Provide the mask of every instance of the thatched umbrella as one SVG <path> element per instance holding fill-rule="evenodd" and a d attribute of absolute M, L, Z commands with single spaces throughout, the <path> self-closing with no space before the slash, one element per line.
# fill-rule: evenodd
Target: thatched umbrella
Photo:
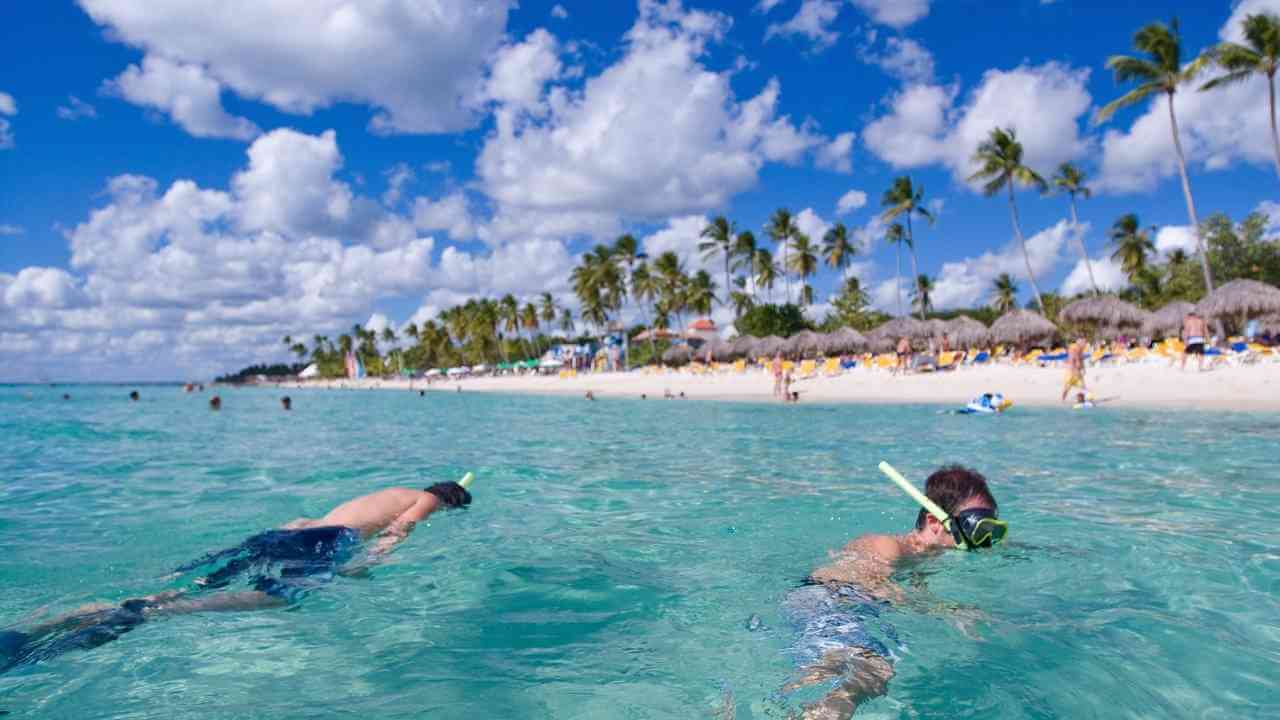
<path fill-rule="evenodd" d="M 717 338 L 709 342 L 713 359 L 720 362 L 724 362 L 734 359 L 736 356 L 732 343 L 724 341 L 723 339 Z"/>
<path fill-rule="evenodd" d="M 1050 339 L 1058 335 L 1058 329 L 1049 321 L 1039 314 L 1025 310 L 1014 310 L 1002 316 L 993 323 L 990 330 L 993 339 L 998 342 L 1016 344 L 1020 344 Z"/>
<path fill-rule="evenodd" d="M 1151 318 L 1149 313 L 1117 297 L 1108 294 L 1095 297 L 1089 297 L 1072 302 L 1063 308 L 1058 315 L 1059 321 L 1085 325 L 1095 330 L 1106 328 L 1114 330 L 1128 329 L 1136 332 Z"/>
<path fill-rule="evenodd" d="M 1196 311 L 1207 317 L 1246 316 L 1280 312 L 1280 289 L 1258 281 L 1242 279 L 1226 283 L 1218 288 L 1196 306 Z"/>
<path fill-rule="evenodd" d="M 760 356 L 772 356 L 783 351 L 786 341 L 780 337 L 771 335 L 762 339 L 753 346 L 753 354 Z"/>
<path fill-rule="evenodd" d="M 790 354 L 798 356 L 807 355 L 815 355 L 821 352 L 824 343 L 823 336 L 809 330 L 799 332 L 787 340 L 784 351 Z"/>
<path fill-rule="evenodd" d="M 904 336 L 911 340 L 925 340 L 933 336 L 933 330 L 925 323 L 910 317 L 902 317 L 887 321 L 873 330 L 867 336 L 868 343 L 875 352 L 888 352 L 895 348 L 899 339 Z"/>
<path fill-rule="evenodd" d="M 1263 333 L 1268 333 L 1273 335 L 1280 334 L 1280 314 L 1273 314 L 1258 319 L 1258 324 L 1257 331 Z"/>
<path fill-rule="evenodd" d="M 960 315 L 947 323 L 947 332 L 954 347 L 964 348 L 982 347 L 990 342 L 990 330 L 982 323 L 968 316 Z"/>
<path fill-rule="evenodd" d="M 828 354 L 850 353 L 861 351 L 867 344 L 867 340 L 860 332 L 848 327 L 843 327 L 825 336 L 824 340 L 823 349 Z"/>
<path fill-rule="evenodd" d="M 949 333 L 949 327 L 947 321 L 936 318 L 931 318 L 922 322 L 929 329 L 931 337 L 940 340 L 943 335 Z"/>
<path fill-rule="evenodd" d="M 1175 301 L 1167 304 L 1158 310 L 1149 314 L 1147 321 L 1143 324 L 1142 331 L 1153 338 L 1179 334 L 1184 319 L 1187 314 L 1195 309 L 1195 305 L 1185 301 Z"/>
<path fill-rule="evenodd" d="M 753 348 L 757 341 L 755 337 L 748 335 L 740 335 L 730 343 L 731 352 L 734 357 L 749 357 L 752 353 Z"/>
<path fill-rule="evenodd" d="M 665 363 L 673 365 L 682 365 L 688 363 L 691 357 L 690 348 L 685 344 L 672 346 L 663 353 L 662 358 Z"/>

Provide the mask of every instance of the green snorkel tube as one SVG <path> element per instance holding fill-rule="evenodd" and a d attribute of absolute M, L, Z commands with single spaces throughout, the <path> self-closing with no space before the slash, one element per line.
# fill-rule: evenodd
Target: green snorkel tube
<path fill-rule="evenodd" d="M 889 463 L 881 461 L 878 466 L 879 470 L 892 480 L 900 488 L 936 519 L 955 539 L 957 545 L 967 551 L 1000 543 L 1007 533 L 1008 523 L 997 519 L 992 511 L 986 510 L 965 511 L 959 514 L 962 522 L 958 522 L 918 489 Z M 971 514 L 981 515 L 968 522 L 964 516 Z M 979 542 L 973 538 L 983 538 Z"/>
<path fill-rule="evenodd" d="M 474 480 L 474 474 L 471 472 L 467 472 L 464 476 L 458 483 L 458 485 L 465 489 L 469 489 L 469 487 Z"/>

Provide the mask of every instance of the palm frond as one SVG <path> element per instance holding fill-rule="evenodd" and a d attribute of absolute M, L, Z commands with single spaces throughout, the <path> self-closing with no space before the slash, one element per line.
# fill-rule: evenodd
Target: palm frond
<path fill-rule="evenodd" d="M 1106 67 L 1113 71 L 1116 83 L 1123 83 L 1138 80 L 1145 82 L 1156 81 L 1164 75 L 1160 68 L 1155 64 L 1147 60 L 1123 55 L 1115 55 L 1107 59 Z"/>
<path fill-rule="evenodd" d="M 1154 94 L 1165 90 L 1162 83 L 1150 82 L 1140 86 L 1104 106 L 1098 110 L 1093 119 L 1093 124 L 1099 124 L 1107 121 L 1119 110 L 1139 103 L 1149 98 Z"/>
<path fill-rule="evenodd" d="M 1198 90 L 1205 91 L 1222 87 L 1241 83 L 1247 80 L 1254 75 L 1254 71 L 1250 69 L 1244 70 L 1237 70 L 1215 78 L 1203 84 Z"/>

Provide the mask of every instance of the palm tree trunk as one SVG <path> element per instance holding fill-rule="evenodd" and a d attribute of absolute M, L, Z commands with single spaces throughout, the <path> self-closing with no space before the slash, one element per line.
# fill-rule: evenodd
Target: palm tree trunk
<path fill-rule="evenodd" d="M 1276 157 L 1277 169 L 1280 173 L 1280 135 L 1277 131 L 1276 103 L 1275 94 L 1274 73 L 1267 76 L 1268 77 L 1270 119 L 1273 143 L 1273 147 Z"/>
<path fill-rule="evenodd" d="M 918 269 L 914 249 L 913 228 L 910 211 L 907 214 L 907 226 L 908 246 L 912 267 L 914 284 L 916 285 L 918 299 L 923 297 L 923 290 L 920 285 Z M 920 320 L 925 321 L 925 314 L 922 302 L 920 310 Z"/>
<path fill-rule="evenodd" d="M 725 306 L 727 307 L 731 302 L 730 267 L 730 249 L 727 245 L 724 249 L 725 277 Z"/>
<path fill-rule="evenodd" d="M 1198 220 L 1189 183 L 1185 159 L 1179 136 L 1173 102 L 1173 92 L 1167 95 L 1172 134 L 1177 156 L 1182 187 L 1189 217 L 1196 240 L 1206 286 L 1206 293 L 1212 293 L 1214 289 L 1212 275 L 1202 237 L 1201 229 Z"/>
<path fill-rule="evenodd" d="M 896 269 L 895 280 L 897 307 L 897 313 L 898 317 L 903 317 L 903 312 L 901 278 L 901 241 L 896 242 Z"/>
<path fill-rule="evenodd" d="M 1014 231 L 1023 253 L 1029 280 L 1042 316 L 1047 317 L 1047 312 L 1045 308 L 1040 290 L 1036 281 L 1020 226 L 1014 195 L 1012 178 L 1010 178 L 1008 185 L 1009 200 Z"/>
<path fill-rule="evenodd" d="M 1096 297 L 1101 294 L 1094 275 L 1090 259 L 1088 255 L 1082 234 L 1078 239 L 1081 254 L 1086 266 L 1093 291 Z M 1070 194 L 1070 203 L 1071 217 L 1073 229 L 1077 229 L 1079 226 L 1077 215 L 1075 199 L 1075 193 Z"/>
<path fill-rule="evenodd" d="M 790 286 L 790 271 L 788 259 L 789 241 L 789 237 L 783 237 L 783 246 L 784 256 L 782 268 L 784 273 L 784 281 L 786 293 L 785 304 L 791 303 Z"/>

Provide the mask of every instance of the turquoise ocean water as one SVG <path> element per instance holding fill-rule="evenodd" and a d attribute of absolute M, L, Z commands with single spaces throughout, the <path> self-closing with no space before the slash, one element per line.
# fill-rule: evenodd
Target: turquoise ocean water
<path fill-rule="evenodd" d="M 820 692 L 779 693 L 796 669 L 781 601 L 828 553 L 862 532 L 904 532 L 915 517 L 914 505 L 874 470 L 886 458 L 917 481 L 946 460 L 971 464 L 989 477 L 1013 532 L 1009 544 L 990 553 L 949 553 L 906 566 L 895 579 L 919 603 L 883 613 L 872 633 L 896 629 L 896 672 L 887 694 L 860 707 L 858 718 L 1280 718 L 1280 418 L 1275 415 L 1021 409 L 999 418 L 938 415 L 935 407 L 761 405 L 452 394 L 294 390 L 294 412 L 282 413 L 274 390 L 224 390 L 220 414 L 175 387 L 142 387 L 142 402 L 127 402 L 127 387 L 0 387 L 0 626 L 13 625 L 43 606 L 54 612 L 171 587 L 160 577 L 180 563 L 301 515 L 317 516 L 344 499 L 391 484 L 419 486 L 476 472 L 470 510 L 435 516 L 369 577 L 336 580 L 292 610 L 179 617 L 149 622 L 108 645 L 0 674 L 0 710 L 22 718 L 783 718 Z"/>

